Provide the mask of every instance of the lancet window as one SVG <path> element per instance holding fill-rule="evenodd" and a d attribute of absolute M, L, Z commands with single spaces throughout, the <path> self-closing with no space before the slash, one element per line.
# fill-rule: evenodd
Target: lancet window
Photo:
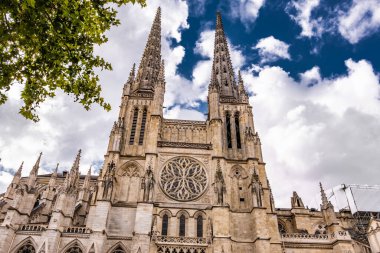
<path fill-rule="evenodd" d="M 241 149 L 241 144 L 240 131 L 239 118 L 239 114 L 238 111 L 235 115 L 235 120 L 236 136 L 237 148 L 240 149 Z"/>
<path fill-rule="evenodd" d="M 203 218 L 200 214 L 197 218 L 197 235 L 198 239 L 199 237 L 203 237 Z"/>
<path fill-rule="evenodd" d="M 230 119 L 230 115 L 227 111 L 226 116 L 226 131 L 227 137 L 226 135 L 227 139 L 227 146 L 228 148 L 232 148 L 231 131 L 231 124 Z"/>
<path fill-rule="evenodd" d="M 168 228 L 169 218 L 167 214 L 164 214 L 162 220 L 162 228 L 161 235 L 163 236 L 167 236 L 168 234 Z"/>
<path fill-rule="evenodd" d="M 179 219 L 179 236 L 185 236 L 185 232 L 186 228 L 185 224 L 186 222 L 186 218 L 184 214 L 182 214 Z"/>
<path fill-rule="evenodd" d="M 146 122 L 147 114 L 147 109 L 145 108 L 143 112 L 141 126 L 139 140 L 139 145 L 142 145 L 143 143 L 145 131 Z"/>
<path fill-rule="evenodd" d="M 133 117 L 131 129 L 130 138 L 129 144 L 132 145 L 134 144 L 135 135 L 137 122 L 138 114 L 138 110 L 139 109 L 135 108 Z"/>

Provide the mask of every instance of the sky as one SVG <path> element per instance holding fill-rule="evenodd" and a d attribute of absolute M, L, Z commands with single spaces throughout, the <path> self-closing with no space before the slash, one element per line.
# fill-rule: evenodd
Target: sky
<path fill-rule="evenodd" d="M 145 8 L 135 5 L 119 7 L 118 14 L 121 24 L 107 32 L 108 42 L 96 48 L 96 53 L 112 64 L 114 71 L 98 72 L 103 89 L 102 94 L 112 106 L 111 112 L 107 112 L 96 106 L 87 112 L 69 96 L 59 92 L 56 97 L 45 102 L 38 111 L 41 120 L 37 123 L 26 120 L 17 113 L 21 105 L 20 96 L 21 87 L 15 86 L 8 92 L 9 100 L 0 107 L 0 192 L 4 192 L 22 161 L 25 161 L 22 175 L 27 176 L 39 154 L 43 152 L 40 174 L 48 173 L 59 163 L 59 171 L 70 169 L 78 150 L 82 148 L 81 173 L 86 173 L 91 164 L 96 173 L 101 167 L 108 143 L 109 134 L 113 123 L 117 118 L 122 88 L 127 79 L 133 63 L 139 64 L 151 25 L 158 5 L 162 7 L 162 56 L 165 61 L 166 87 L 164 114 L 166 118 L 205 120 L 207 93 L 211 72 L 216 11 L 221 11 L 235 73 L 241 70 L 253 110 L 256 130 L 261 137 L 264 160 L 277 207 L 289 207 L 292 192 L 297 191 L 308 207 L 318 207 L 319 181 L 327 188 L 342 184 L 380 184 L 380 32 L 380 0 L 241 0 L 219 1 L 195 0 L 148 0 Z"/>

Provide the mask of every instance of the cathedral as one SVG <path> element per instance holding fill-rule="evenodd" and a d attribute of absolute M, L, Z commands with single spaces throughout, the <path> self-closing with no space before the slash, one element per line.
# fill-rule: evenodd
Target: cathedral
<path fill-rule="evenodd" d="M 0 195 L 0 253 L 206 253 L 359 253 L 380 252 L 380 221 L 372 218 L 370 229 L 365 231 L 358 229 L 354 218 L 348 210 L 335 211 L 320 184 L 321 202 L 320 210 L 306 207 L 298 194 L 294 192 L 290 199 L 292 208 L 276 208 L 274 202 L 262 154 L 260 138 L 255 128 L 252 110 L 240 71 L 235 78 L 220 12 L 217 16 L 216 21 L 213 63 L 208 92 L 208 118 L 203 121 L 164 119 L 163 114 L 163 104 L 165 89 L 165 70 L 161 55 L 161 9 L 158 8 L 140 64 L 137 68 L 133 67 L 123 88 L 119 116 L 112 127 L 103 166 L 98 176 L 92 175 L 91 168 L 85 176 L 79 173 L 81 150 L 76 156 L 70 171 L 58 172 L 58 168 L 51 174 L 38 175 L 42 154 L 40 154 L 28 177 L 20 177 L 24 165 L 20 166 L 6 192 Z"/>

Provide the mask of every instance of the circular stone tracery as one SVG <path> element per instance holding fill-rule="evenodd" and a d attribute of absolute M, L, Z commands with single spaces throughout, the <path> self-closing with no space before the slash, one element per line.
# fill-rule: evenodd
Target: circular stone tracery
<path fill-rule="evenodd" d="M 203 166 L 196 160 L 192 158 L 188 157 L 177 157 L 167 162 L 161 171 L 159 181 L 160 181 L 160 185 L 165 194 L 166 194 L 171 198 L 180 201 L 188 201 L 193 200 L 197 198 L 203 194 L 206 189 L 207 185 L 207 177 L 206 172 Z"/>

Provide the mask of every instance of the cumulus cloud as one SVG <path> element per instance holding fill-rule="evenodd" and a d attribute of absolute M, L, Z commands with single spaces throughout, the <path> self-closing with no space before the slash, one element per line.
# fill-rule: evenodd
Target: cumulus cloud
<path fill-rule="evenodd" d="M 323 31 L 323 27 L 321 22 L 322 18 L 320 17 L 316 19 L 312 17 L 312 13 L 315 8 L 319 6 L 321 0 L 292 0 L 287 7 L 287 11 L 292 19 L 300 26 L 302 30 L 300 35 L 307 37 L 320 36 Z"/>
<path fill-rule="evenodd" d="M 148 5 L 143 9 L 137 5 L 124 6 L 119 9 L 118 17 L 121 21 L 121 25 L 113 28 L 107 34 L 109 38 L 108 43 L 97 48 L 96 52 L 112 64 L 114 71 L 100 72 L 100 79 L 103 89 L 103 94 L 106 100 L 111 103 L 113 109 L 109 114 L 96 106 L 89 111 L 85 111 L 79 104 L 73 102 L 72 98 L 59 92 L 55 98 L 47 101 L 39 110 L 40 122 L 34 123 L 24 119 L 17 113 L 20 106 L 20 87 L 14 86 L 9 92 L 9 101 L 4 105 L 0 106 L 0 115 L 1 121 L 0 156 L 3 168 L 7 169 L 1 169 L 0 192 L 4 192 L 13 177 L 10 169 L 16 169 L 24 159 L 23 177 L 28 175 L 39 153 L 43 152 L 41 167 L 39 173 L 49 173 L 60 161 L 60 170 L 69 169 L 74 161 L 78 149 L 82 148 L 81 172 L 85 174 L 92 163 L 97 170 L 101 165 L 103 156 L 106 150 L 109 133 L 113 122 L 117 117 L 122 87 L 127 78 L 133 63 L 139 63 L 147 38 L 153 20 L 158 6 L 162 5 L 162 54 L 167 63 L 166 69 L 169 93 L 187 81 L 176 74 L 177 65 L 182 61 L 186 50 L 181 46 L 172 46 L 171 41 L 181 42 L 181 31 L 187 28 L 188 7 L 186 1 L 181 0 L 169 1 L 148 1 Z"/>
<path fill-rule="evenodd" d="M 205 120 L 206 118 L 205 114 L 193 109 L 181 108 L 182 107 L 178 105 L 166 110 L 165 108 L 164 113 L 164 117 L 170 119 L 174 119 L 193 120 Z"/>
<path fill-rule="evenodd" d="M 259 15 L 259 10 L 264 6 L 265 2 L 265 0 L 233 0 L 231 1 L 230 2 L 230 14 L 231 14 L 233 18 L 237 18 L 241 20 L 246 27 L 247 27 L 254 22 Z"/>
<path fill-rule="evenodd" d="M 379 31 L 380 23 L 380 0 L 368 0 L 364 1 L 358 0 L 354 0 L 351 7 L 348 12 L 341 12 L 337 22 L 339 22 L 338 27 L 340 34 L 352 44 L 358 43 L 361 39 L 374 33 Z"/>
<path fill-rule="evenodd" d="M 267 172 L 274 191 L 277 206 L 290 206 L 291 191 L 297 190 L 300 196 L 304 198 L 304 202 L 315 206 L 314 197 L 318 192 L 317 181 L 322 181 L 327 188 L 343 183 L 376 184 L 380 175 L 378 168 L 380 159 L 377 155 L 380 151 L 378 144 L 380 140 L 380 105 L 379 100 L 380 88 L 379 77 L 374 71 L 370 63 L 364 60 L 356 61 L 350 59 L 345 62 L 347 69 L 347 73 L 330 79 L 321 77 L 317 66 L 301 74 L 300 81 L 296 81 L 280 67 L 264 67 L 256 74 L 247 71 L 242 74 L 250 91 L 256 94 L 250 99 L 254 109 L 256 126 L 262 139 L 264 158 L 267 163 Z M 283 184 L 285 177 L 287 183 Z M 312 80 L 313 86 L 309 85 Z"/>
<path fill-rule="evenodd" d="M 260 57 L 261 64 L 262 63 L 272 62 L 276 61 L 280 59 L 286 59 L 290 60 L 292 58 L 291 57 L 288 51 L 289 47 L 290 46 L 286 43 L 273 37 L 274 36 L 268 36 L 270 37 L 263 38 L 258 41 L 258 43 L 252 48 L 258 50 Z"/>

